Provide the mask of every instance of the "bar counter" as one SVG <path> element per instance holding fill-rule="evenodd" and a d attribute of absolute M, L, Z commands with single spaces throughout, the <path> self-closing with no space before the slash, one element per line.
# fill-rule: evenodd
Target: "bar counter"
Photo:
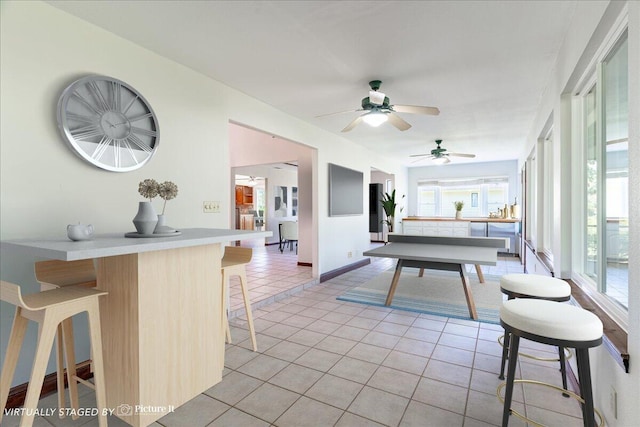
<path fill-rule="evenodd" d="M 271 236 L 272 232 L 197 228 L 181 230 L 180 236 L 156 238 L 125 238 L 123 234 L 96 235 L 92 241 L 73 242 L 66 239 L 25 239 L 1 241 L 2 251 L 16 251 L 36 257 L 63 260 L 96 259 L 97 287 L 110 293 L 101 300 L 100 305 L 107 401 L 107 405 L 121 419 L 133 426 L 147 426 L 179 406 L 221 381 L 224 364 L 224 335 L 221 269 L 222 244 L 237 240 L 246 240 Z"/>
<path fill-rule="evenodd" d="M 484 222 L 491 223 L 489 222 L 500 223 L 514 223 L 521 222 L 521 219 L 513 218 L 501 218 L 479 217 L 462 217 L 461 219 L 457 219 L 452 217 L 406 217 L 401 220 L 404 221 L 450 221 L 473 222 Z"/>

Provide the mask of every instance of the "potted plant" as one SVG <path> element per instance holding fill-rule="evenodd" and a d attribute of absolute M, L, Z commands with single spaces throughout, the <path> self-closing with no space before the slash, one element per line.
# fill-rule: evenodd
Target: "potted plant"
<path fill-rule="evenodd" d="M 395 212 L 397 205 L 395 198 L 396 190 L 394 189 L 391 194 L 383 192 L 381 202 L 386 218 L 387 219 L 382 220 L 382 223 L 386 224 L 388 228 L 388 232 L 393 232 Z M 403 194 L 402 198 L 406 197 Z M 403 208 L 400 208 L 401 213 Z"/>
<path fill-rule="evenodd" d="M 462 215 L 462 210 L 464 206 L 464 202 L 462 201 L 455 201 L 454 204 L 456 212 L 455 218 L 457 219 L 461 219 Z"/>

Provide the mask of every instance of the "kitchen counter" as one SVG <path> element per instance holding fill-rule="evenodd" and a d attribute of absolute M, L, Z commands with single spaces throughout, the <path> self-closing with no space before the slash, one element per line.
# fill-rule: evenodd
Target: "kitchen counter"
<path fill-rule="evenodd" d="M 225 341 L 221 270 L 222 245 L 237 240 L 246 240 L 271 236 L 273 232 L 194 228 L 180 230 L 182 235 L 162 238 L 125 238 L 123 233 L 96 235 L 93 240 L 74 242 L 65 239 L 25 239 L 1 241 L 2 251 L 17 252 L 35 257 L 63 260 L 96 259 L 97 287 L 109 293 L 100 300 L 100 308 L 107 407 L 115 409 L 115 414 L 131 426 L 147 426 L 221 381 L 224 364 Z"/>
<path fill-rule="evenodd" d="M 71 241 L 67 238 L 51 239 L 21 239 L 9 240 L 0 242 L 2 250 L 22 251 L 38 257 L 68 261 L 97 258 L 178 248 L 218 243 L 224 243 L 237 240 L 250 239 L 273 236 L 271 231 L 255 231 L 219 229 L 194 228 L 181 230 L 181 235 L 169 237 L 153 238 L 126 238 L 123 233 L 100 234 L 94 236 L 93 240 L 83 241 Z"/>
<path fill-rule="evenodd" d="M 474 217 L 463 217 L 462 219 L 458 219 L 446 217 L 407 217 L 402 219 L 402 221 L 449 221 L 472 222 L 512 223 L 516 223 L 522 221 L 519 219 L 508 218 L 506 219 L 502 218 Z"/>

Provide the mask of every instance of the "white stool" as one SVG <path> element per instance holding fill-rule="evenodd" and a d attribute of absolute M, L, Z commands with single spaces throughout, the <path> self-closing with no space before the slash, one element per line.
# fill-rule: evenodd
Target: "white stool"
<path fill-rule="evenodd" d="M 571 288 L 569 284 L 563 280 L 547 276 L 530 274 L 508 274 L 502 276 L 500 280 L 501 292 L 507 295 L 509 300 L 517 298 L 525 298 L 540 299 L 560 302 L 569 300 L 571 296 Z M 505 334 L 503 348 L 500 374 L 498 379 L 504 379 L 504 370 L 508 356 L 509 340 L 509 334 Z M 545 359 L 548 360 L 559 361 L 562 375 L 563 387 L 567 388 L 564 348 L 559 347 L 558 352 L 559 356 L 558 359 Z"/>
<path fill-rule="evenodd" d="M 503 303 L 500 312 L 500 320 L 506 334 L 511 334 L 509 353 L 509 361 L 504 402 L 502 426 L 507 427 L 510 413 L 528 421 L 532 421 L 511 409 L 514 382 L 532 382 L 527 380 L 515 380 L 517 357 L 520 338 L 560 347 L 567 347 L 574 348 L 576 352 L 584 427 L 595 427 L 595 422 L 589 359 L 589 348 L 598 346 L 602 343 L 603 325 L 599 318 L 592 313 L 579 307 L 547 300 L 531 299 L 513 299 Z M 564 388 L 563 392 L 572 393 Z M 499 397 L 502 386 L 498 390 Z"/>
<path fill-rule="evenodd" d="M 229 278 L 234 275 L 239 276 L 241 289 L 243 297 L 248 324 L 253 348 L 254 351 L 257 351 L 257 345 L 247 285 L 246 270 L 245 266 L 251 261 L 252 255 L 252 248 L 247 248 L 230 246 L 226 246 L 222 261 L 223 312 L 225 317 L 226 326 L 225 333 L 228 342 L 231 343 L 231 338 L 226 307 L 226 291 L 228 284 Z"/>
<path fill-rule="evenodd" d="M 27 410 L 22 417 L 20 427 L 32 426 L 54 338 L 59 324 L 73 315 L 87 311 L 90 338 L 93 356 L 95 388 L 99 427 L 107 426 L 105 410 L 106 403 L 99 306 L 98 298 L 108 292 L 78 287 L 68 287 L 22 296 L 18 285 L 0 281 L 0 298 L 16 306 L 14 320 L 9 339 L 0 382 L 0 399 L 2 406 L 0 413 L 0 422 L 4 413 L 10 388 L 29 319 L 38 323 L 38 339 L 34 361 L 24 406 Z"/>

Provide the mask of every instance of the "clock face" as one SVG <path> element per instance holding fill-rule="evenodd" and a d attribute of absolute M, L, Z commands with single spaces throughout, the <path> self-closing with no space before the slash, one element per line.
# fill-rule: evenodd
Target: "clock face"
<path fill-rule="evenodd" d="M 87 76 L 76 81 L 63 91 L 59 101 L 57 116 L 59 128 L 65 140 L 76 154 L 97 167 L 111 171 L 122 172 L 131 171 L 142 167 L 154 155 L 159 143 L 159 128 L 157 118 L 147 101 L 133 88 L 120 80 L 103 76 Z"/>

